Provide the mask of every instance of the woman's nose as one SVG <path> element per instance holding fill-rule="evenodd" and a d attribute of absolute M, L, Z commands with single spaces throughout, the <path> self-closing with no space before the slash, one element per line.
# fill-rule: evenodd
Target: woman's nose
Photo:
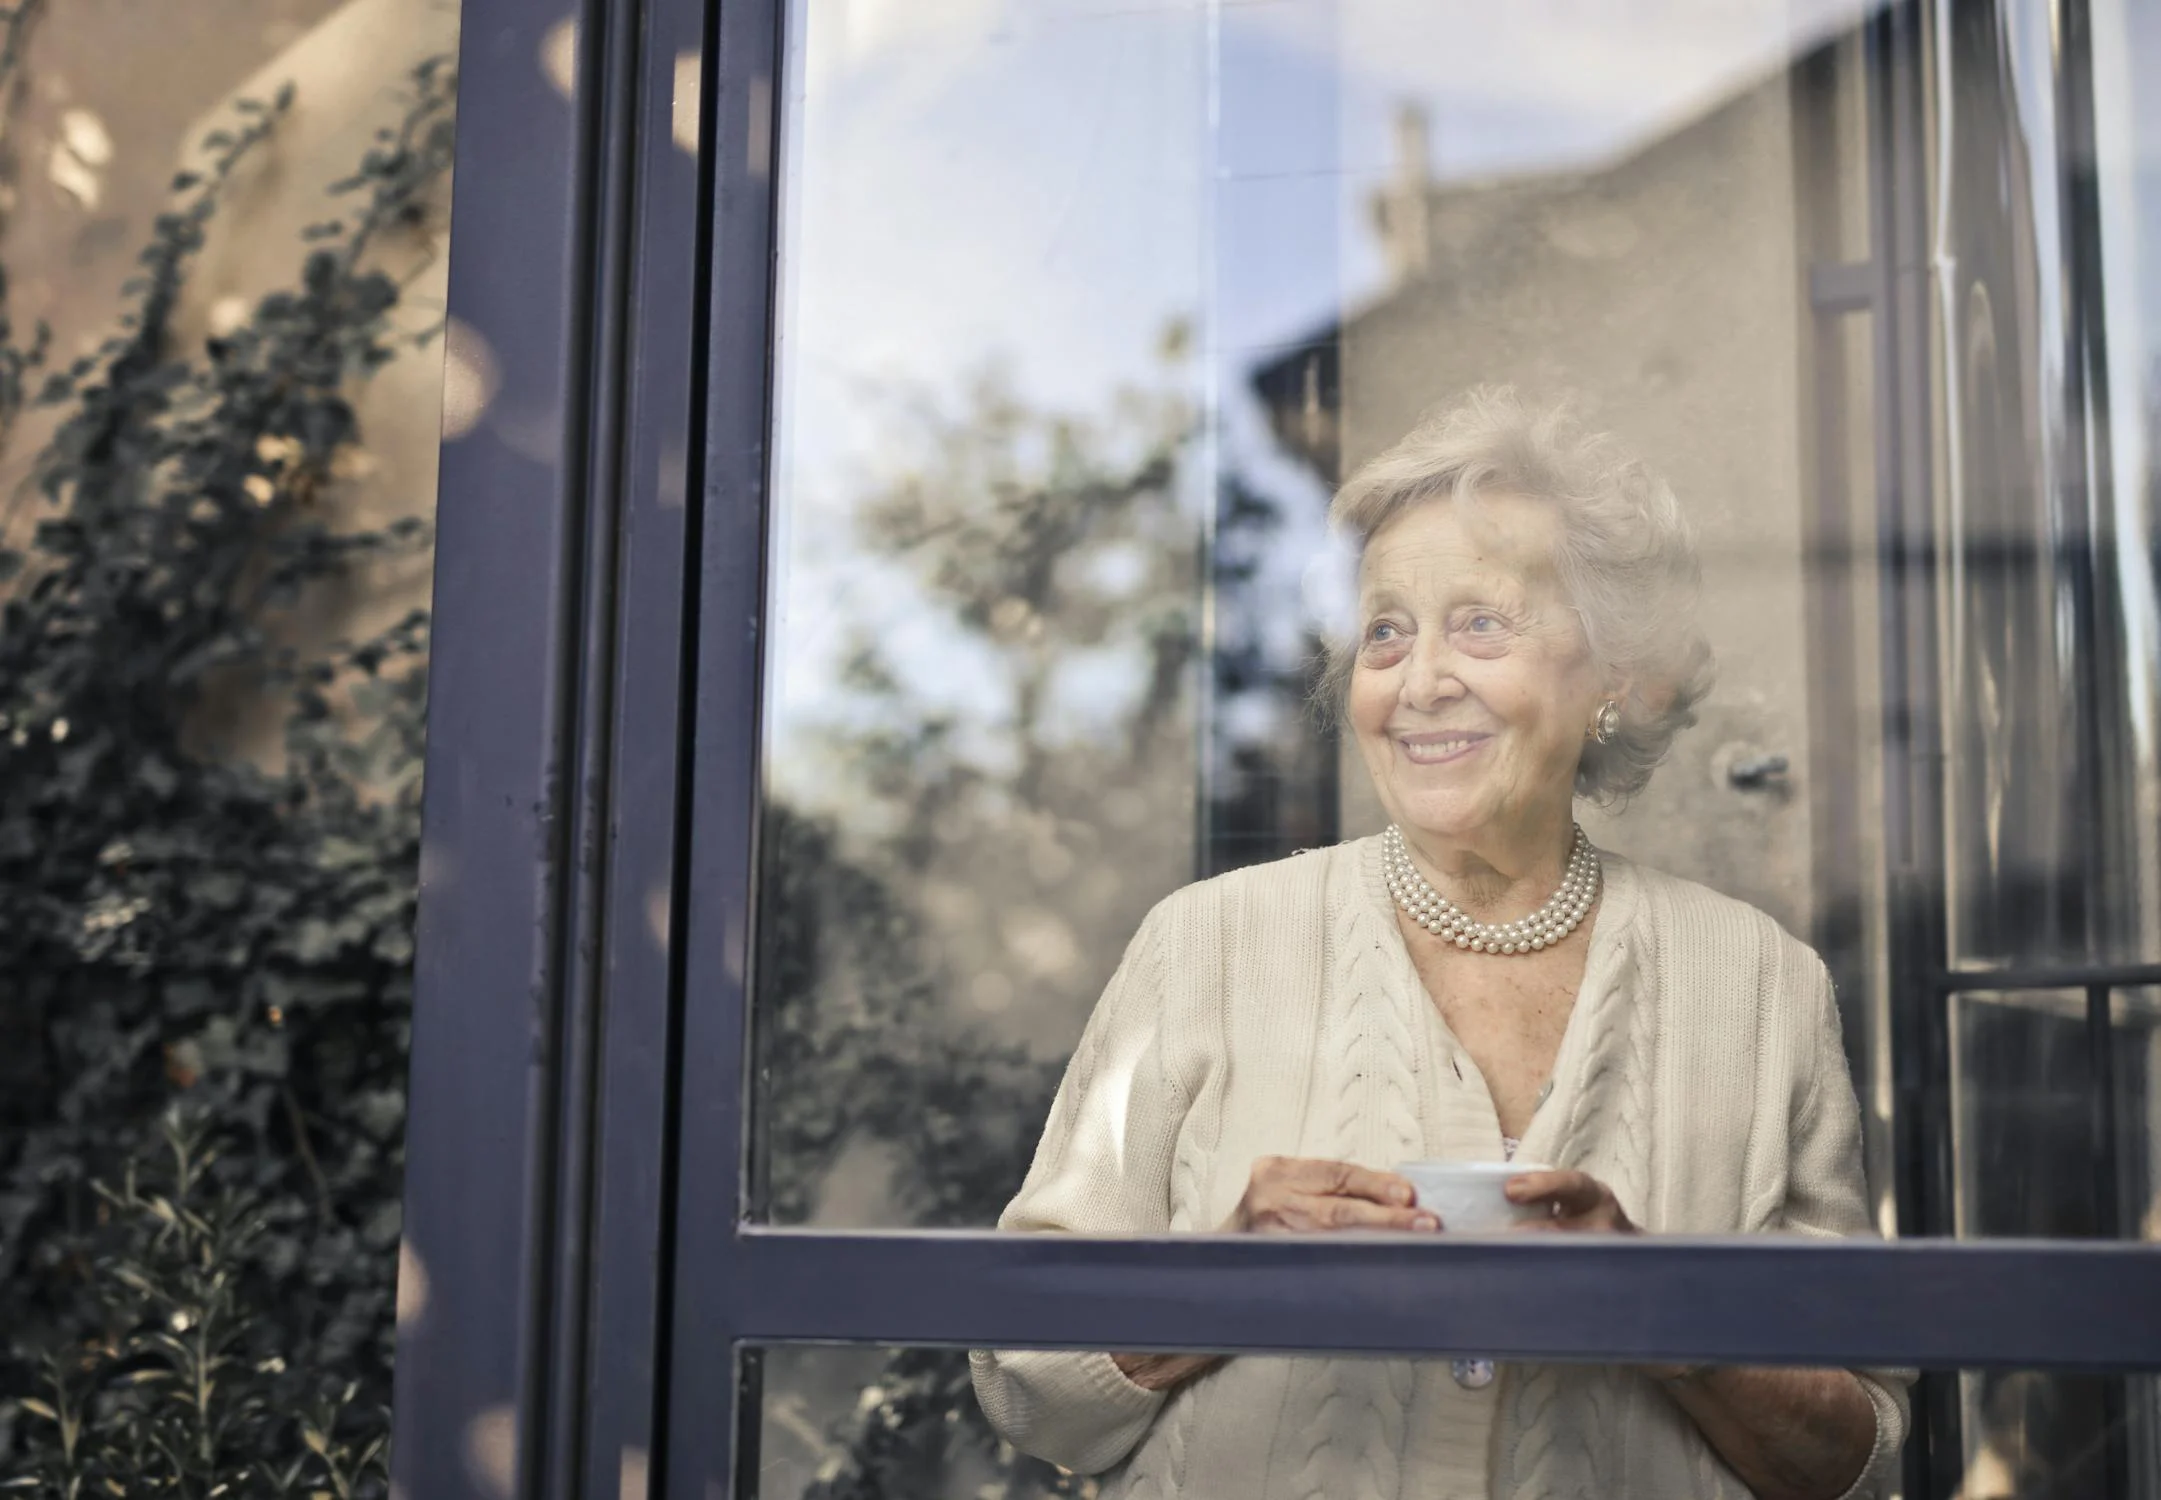
<path fill-rule="evenodd" d="M 1456 671 L 1456 654 L 1442 641 L 1428 634 L 1417 643 L 1408 662 L 1402 689 L 1402 696 L 1407 706 L 1423 710 L 1462 696 L 1465 689 Z"/>

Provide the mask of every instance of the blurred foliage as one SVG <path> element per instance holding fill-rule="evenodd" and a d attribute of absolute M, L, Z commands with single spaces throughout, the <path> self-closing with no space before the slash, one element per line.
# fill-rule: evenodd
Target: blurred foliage
<path fill-rule="evenodd" d="M 245 1193 L 211 1186 L 218 1158 L 203 1122 L 175 1111 L 163 1120 L 156 1153 L 113 1184 L 95 1181 L 96 1225 L 81 1244 L 100 1318 L 80 1324 L 45 1358 L 41 1391 L 17 1403 L 29 1438 L 27 1468 L 4 1487 L 39 1500 L 72 1500 L 85 1495 L 220 1497 L 243 1500 L 296 1496 L 370 1500 L 388 1493 L 386 1415 L 358 1407 L 358 1382 L 320 1379 L 298 1393 L 279 1335 L 265 1316 L 255 1245 L 274 1230 L 259 1201 Z"/>
<path fill-rule="evenodd" d="M 1029 908 L 1057 912 L 1061 942 L 1079 961 L 1024 974 L 1046 1014 L 1083 1013 L 1154 883 L 1131 878 L 1134 850 L 1106 847 L 1097 827 L 1106 788 L 1126 788 L 1141 811 L 1125 844 L 1160 843 L 1168 879 L 1190 873 L 1190 753 L 1198 527 L 1183 486 L 1192 419 L 1175 399 L 1129 394 L 1099 423 L 1038 411 L 986 376 L 955 411 L 917 405 L 904 438 L 885 448 L 886 473 L 852 509 L 860 546 L 903 579 L 915 618 L 936 621 L 972 676 L 962 704 L 925 689 L 923 662 L 895 659 L 873 625 L 856 630 L 844 673 L 849 716 L 814 733 L 840 774 L 851 811 L 845 822 L 777 800 L 769 805 L 762 855 L 759 985 L 770 1213 L 777 1222 L 815 1222 L 830 1172 L 851 1147 L 872 1149 L 887 1168 L 879 1223 L 987 1228 L 1023 1179 L 1063 1064 L 995 1040 L 954 1006 L 974 968 L 1011 963 L 1012 918 Z M 909 1500 L 942 1495 L 1091 1495 L 1095 1485 L 1012 1451 L 982 1417 L 962 1350 L 895 1350 L 840 1424 L 809 1494 L 815 1500 Z M 1088 656 L 1117 661 L 1116 690 L 1090 700 L 1098 712 L 1076 718 L 1059 705 L 1059 673 Z M 925 910 L 928 888 L 965 895 L 965 909 Z"/>
<path fill-rule="evenodd" d="M 54 1494 L 74 1493 L 95 1465 L 134 1464 L 142 1492 L 221 1493 L 279 1493 L 262 1467 L 244 1482 L 219 1454 L 267 1461 L 251 1433 L 318 1398 L 317 1372 L 337 1370 L 360 1412 L 387 1404 L 399 1218 L 426 629 L 423 616 L 305 658 L 281 641 L 301 602 L 382 560 L 424 554 L 429 539 L 418 521 L 365 532 L 340 529 L 331 500 L 365 462 L 349 393 L 401 347 L 390 318 L 401 289 L 367 258 L 380 234 L 415 220 L 450 161 L 454 76 L 438 62 L 413 75 L 405 112 L 340 184 L 341 218 L 310 231 L 297 287 L 265 297 L 238 328 L 191 348 L 173 332 L 186 277 L 236 169 L 270 139 L 292 98 L 241 104 L 235 124 L 203 141 L 204 167 L 175 179 L 112 337 L 62 369 L 46 369 L 43 331 L 0 356 L 52 433 L 30 466 L 35 535 L 0 559 L 0 1245 L 0 1399 L 0 1454 Z M 287 705 L 282 764 L 255 766 L 204 732 L 219 703 L 252 694 Z M 200 1307 L 227 1342 L 168 1347 L 142 1319 Z M 211 1359 L 227 1361 L 217 1403 L 183 1415 L 165 1397 Z M 162 1152 L 171 1180 L 159 1195 L 97 1185 Z M 177 1100 L 211 1123 L 203 1136 L 176 1137 L 164 1121 Z M 110 1399 L 121 1376 L 146 1385 L 136 1408 Z"/>
<path fill-rule="evenodd" d="M 788 1082 L 762 1099 L 769 1152 L 768 1202 L 776 1222 L 807 1220 L 826 1172 L 851 1142 L 872 1141 L 896 1156 L 895 1184 L 907 1222 L 925 1227 L 971 1227 L 991 1221 L 1020 1181 L 1056 1080 L 1056 1070 L 951 1022 L 943 989 L 921 951 L 919 918 L 895 897 L 890 884 L 843 854 L 831 825 L 777 807 L 767 819 L 760 942 L 761 1062 L 767 1076 Z"/>

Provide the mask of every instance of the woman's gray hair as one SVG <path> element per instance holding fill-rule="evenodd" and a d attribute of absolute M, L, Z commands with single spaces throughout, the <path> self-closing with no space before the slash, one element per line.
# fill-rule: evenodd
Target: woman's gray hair
<path fill-rule="evenodd" d="M 1563 409 L 1534 410 L 1504 388 L 1474 390 L 1453 407 L 1429 415 L 1403 440 L 1359 469 L 1341 488 L 1329 509 L 1330 530 L 1345 548 L 1353 577 L 1368 543 L 1390 521 L 1414 506 L 1438 500 L 1473 501 L 1480 495 L 1510 494 L 1553 505 L 1561 522 L 1555 566 L 1599 665 L 1631 680 L 1618 731 L 1608 744 L 1586 740 L 1576 776 L 1576 793 L 1603 803 L 1623 801 L 1643 788 L 1712 685 L 1712 653 L 1695 619 L 1700 573 L 1691 530 L 1669 486 L 1607 436 L 1587 431 Z M 1338 621 L 1329 630 L 1319 701 L 1334 716 L 1344 712 L 1357 650 L 1358 626 Z"/>

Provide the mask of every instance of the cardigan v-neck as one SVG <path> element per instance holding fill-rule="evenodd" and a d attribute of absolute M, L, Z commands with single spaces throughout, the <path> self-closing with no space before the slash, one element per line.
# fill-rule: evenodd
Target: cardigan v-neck
<path fill-rule="evenodd" d="M 1423 980 L 1403 933 L 1371 840 L 1356 867 L 1358 883 L 1380 932 L 1392 938 L 1397 961 L 1395 979 L 1422 1007 L 1426 1046 L 1438 1065 L 1427 1072 L 1423 1099 L 1428 1126 L 1427 1153 L 1436 1159 L 1505 1161 L 1518 1154 L 1531 1163 L 1559 1164 L 1559 1135 L 1567 1126 L 1551 1123 L 1567 1117 L 1595 1050 L 1615 1044 L 1613 1014 L 1591 1018 L 1597 1007 L 1586 1000 L 1611 988 L 1627 956 L 1628 933 L 1637 907 L 1637 877 L 1633 865 L 1618 856 L 1602 855 L 1603 889 L 1591 922 L 1583 970 L 1554 1060 L 1529 1125 L 1512 1149 L 1500 1125 L 1488 1081 L 1467 1048 L 1455 1034 Z M 1482 1133 L 1491 1138 L 1487 1150 L 1462 1151 L 1465 1136 Z"/>
<path fill-rule="evenodd" d="M 1418 979 L 1386 893 L 1376 838 L 1221 876 L 1174 893 L 1144 921 L 1075 1051 L 1026 1180 L 999 1223 L 1011 1231 L 1122 1234 L 1204 1233 L 1223 1226 L 1262 1156 L 1319 1156 L 1386 1169 L 1412 1158 L 1499 1160 L 1500 1130 L 1489 1096 L 1447 1064 L 1454 1042 Z M 1856 1109 L 1826 975 L 1817 958 L 1754 908 L 1610 856 L 1583 981 L 1554 1065 L 1553 1089 L 1525 1133 L 1525 1157 L 1591 1173 L 1613 1190 L 1632 1221 L 1651 1232 L 1867 1234 Z M 1214 1500 L 1385 1500 L 1642 1494 L 1744 1500 L 1748 1492 L 1661 1388 L 1629 1368 L 1516 1364 L 1480 1386 L 1454 1378 L 1449 1361 L 1237 1357 L 1168 1394 L 1134 1386 L 1105 1352 L 980 1351 L 971 1358 L 985 1414 L 1017 1447 L 1083 1473 L 1107 1473 L 1103 1497 L 1175 1496 Z M 1892 1471 L 1905 1426 L 1904 1385 L 1893 1373 L 1859 1372 L 1879 1418 L 1877 1447 L 1853 1494 L 1872 1493 Z"/>

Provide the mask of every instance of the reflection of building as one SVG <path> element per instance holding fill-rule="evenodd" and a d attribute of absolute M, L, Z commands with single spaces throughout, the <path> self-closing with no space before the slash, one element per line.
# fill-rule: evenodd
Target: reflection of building
<path fill-rule="evenodd" d="M 1752 900 L 1804 932 L 1814 915 L 1807 800 L 1775 785 L 1741 792 L 1719 774 L 1729 761 L 1768 752 L 1788 758 L 1792 786 L 1810 786 L 1802 556 L 1804 530 L 1799 386 L 1807 310 L 1794 294 L 1802 282 L 1795 185 L 1795 96 L 1781 74 L 1602 168 L 1497 182 L 1405 185 L 1422 171 L 1420 116 L 1404 114 L 1405 167 L 1375 199 L 1374 215 L 1395 280 L 1384 293 L 1254 376 L 1279 437 L 1325 473 L 1347 472 L 1409 429 L 1422 410 L 1474 384 L 1513 384 L 1535 399 L 1573 399 L 1594 424 L 1612 428 L 1672 479 L 1699 530 L 1706 559 L 1706 624 L 1721 663 L 1719 689 L 1636 808 L 1602 833 L 1627 852 Z M 1364 832 L 1377 816 L 1360 775 L 1345 775 L 1344 834 Z"/>

